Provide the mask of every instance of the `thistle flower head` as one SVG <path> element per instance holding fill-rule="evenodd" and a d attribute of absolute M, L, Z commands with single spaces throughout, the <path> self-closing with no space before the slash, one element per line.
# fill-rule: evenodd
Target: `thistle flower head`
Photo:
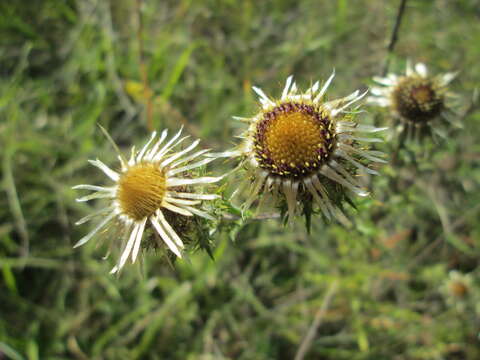
<path fill-rule="evenodd" d="M 325 102 L 324 96 L 334 76 L 333 73 L 322 87 L 318 81 L 305 92 L 299 93 L 291 75 L 287 80 L 280 99 L 271 99 L 259 88 L 252 88 L 258 94 L 261 106 L 259 112 L 251 118 L 236 118 L 249 124 L 248 130 L 242 135 L 243 141 L 238 147 L 218 156 L 240 157 L 242 166 L 247 168 L 248 175 L 245 183 L 250 186 L 250 193 L 243 205 L 243 209 L 248 209 L 252 203 L 263 195 L 271 194 L 280 202 L 285 202 L 289 218 L 292 219 L 299 209 L 308 207 L 307 201 L 316 203 L 326 218 L 330 219 L 335 218 L 345 223 L 349 223 L 339 205 L 331 198 L 343 198 L 346 189 L 364 197 L 367 193 L 356 176 L 357 172 L 375 174 L 376 171 L 366 166 L 365 161 L 386 162 L 382 158 L 382 153 L 365 149 L 359 146 L 359 142 L 376 142 L 380 139 L 357 136 L 360 132 L 373 133 L 384 129 L 362 124 L 356 123 L 357 108 L 351 109 L 352 105 L 364 96 L 357 91 L 344 98 Z"/>
<path fill-rule="evenodd" d="M 120 227 L 122 252 L 119 261 L 111 272 L 117 272 L 123 267 L 130 256 L 134 263 L 139 253 L 144 232 L 150 227 L 160 247 L 164 245 L 180 258 L 185 245 L 177 231 L 175 222 L 166 220 L 172 218 L 170 214 L 183 217 L 199 216 L 213 221 L 211 215 L 197 207 L 203 200 L 212 200 L 218 198 L 218 195 L 193 192 L 192 187 L 203 184 L 215 183 L 222 177 L 191 177 L 191 171 L 211 162 L 213 158 L 197 159 L 207 154 L 208 149 L 190 153 L 199 144 L 198 140 L 177 153 L 171 151 L 189 137 L 180 138 L 182 129 L 175 136 L 165 143 L 168 130 L 164 130 L 159 139 L 155 142 L 156 134 L 155 131 L 145 146 L 138 153 L 133 147 L 128 161 L 119 153 L 121 168 L 118 172 L 110 168 L 98 159 L 88 161 L 100 169 L 114 182 L 113 186 L 105 187 L 90 185 L 76 185 L 74 189 L 91 190 L 95 193 L 76 199 L 81 202 L 99 198 L 107 198 L 110 203 L 107 207 L 78 221 L 78 225 L 98 216 L 103 216 L 103 220 L 88 234 L 78 241 L 74 247 L 80 247 L 109 226 Z"/>
<path fill-rule="evenodd" d="M 474 289 L 473 284 L 473 279 L 471 274 L 466 274 L 456 270 L 451 270 L 448 275 L 448 279 L 446 279 L 441 288 L 441 291 L 445 297 L 446 301 L 449 305 L 454 306 L 459 310 L 463 310 L 466 306 L 468 302 L 468 298 L 472 296 L 472 293 Z"/>
<path fill-rule="evenodd" d="M 438 120 L 452 122 L 451 113 L 451 99 L 454 95 L 448 91 L 448 85 L 455 77 L 457 73 L 447 73 L 442 75 L 432 76 L 428 73 L 427 67 L 422 63 L 417 63 L 413 68 L 408 61 L 405 75 L 390 74 L 386 77 L 375 77 L 372 79 L 383 87 L 372 87 L 371 91 L 373 96 L 366 98 L 370 103 L 389 108 L 394 118 L 400 121 L 400 131 L 406 130 L 409 133 L 416 131 L 424 133 L 433 131 L 439 135 L 444 136 L 438 125 Z"/>

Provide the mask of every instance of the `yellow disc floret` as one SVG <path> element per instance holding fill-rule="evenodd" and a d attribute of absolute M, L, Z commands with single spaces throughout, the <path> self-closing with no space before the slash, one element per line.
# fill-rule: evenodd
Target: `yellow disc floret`
<path fill-rule="evenodd" d="M 290 164 L 292 167 L 310 162 L 316 161 L 316 150 L 323 144 L 323 139 L 321 133 L 321 125 L 314 122 L 314 119 L 308 114 L 298 113 L 289 113 L 281 115 L 270 127 L 265 137 L 265 144 L 274 162 Z"/>
<path fill-rule="evenodd" d="M 137 221 L 154 214 L 156 210 L 160 208 L 166 192 L 166 177 L 164 172 L 155 163 L 139 163 L 126 171 L 121 177 L 118 184 L 117 196 L 121 209 L 124 214 Z"/>
<path fill-rule="evenodd" d="M 333 124 L 329 120 L 328 113 L 320 110 L 311 105 L 299 103 L 286 103 L 278 106 L 263 115 L 263 119 L 257 124 L 255 139 L 256 158 L 262 168 L 266 169 L 275 176 L 292 177 L 306 176 L 322 165 L 331 153 L 334 145 L 334 137 Z"/>

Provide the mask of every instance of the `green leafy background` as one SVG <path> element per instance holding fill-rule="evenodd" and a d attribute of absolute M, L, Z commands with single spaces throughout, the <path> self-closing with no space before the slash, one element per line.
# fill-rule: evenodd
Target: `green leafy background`
<path fill-rule="evenodd" d="M 354 200 L 358 210 L 347 208 L 354 225 L 350 230 L 314 217 L 310 235 L 300 221 L 286 228 L 276 219 L 251 220 L 214 236 L 213 261 L 204 250 L 176 263 L 174 271 L 161 256 L 148 252 L 143 265 L 128 265 L 119 278 L 108 274 L 116 259 L 101 260 L 106 250 L 94 242 L 73 251 L 72 246 L 92 225 L 74 226 L 74 222 L 102 204 L 77 203 L 71 186 L 81 183 L 103 184 L 105 178 L 86 162 L 98 156 L 113 167 L 116 155 L 96 124 L 106 127 L 124 151 L 147 140 L 146 103 L 150 103 L 154 129 L 176 129 L 183 123 L 188 134 L 204 139 L 203 144 L 219 152 L 232 146 L 243 125 L 230 119 L 232 115 L 250 116 L 258 109 L 251 85 L 261 86 L 268 94 L 279 95 L 286 77 L 292 73 L 303 90 L 318 79 L 325 80 L 335 67 L 337 75 L 328 95 L 334 99 L 371 84 L 371 76 L 381 74 L 387 54 L 386 49 L 397 14 L 399 1 L 361 0 L 286 0 L 266 1 L 202 0 L 136 1 L 130 0 L 0 1 L 0 323 L 0 359 L 295 359 L 480 359 L 479 253 L 480 249 L 480 112 L 474 96 L 480 79 L 478 60 L 480 56 L 480 3 L 475 0 L 409 0 L 389 70 L 403 73 L 406 59 L 425 62 L 434 73 L 461 71 L 450 88 L 460 96 L 461 129 L 452 129 L 446 140 L 438 144 L 428 141 L 397 150 L 395 138 L 379 147 L 391 156 L 396 151 L 396 163 L 381 167 L 381 176 L 371 179 L 372 197 Z M 451 269 L 466 273 L 472 280 L 463 297 L 447 292 Z M 388 114 L 369 107 L 362 121 L 389 126 Z M 222 174 L 233 164 L 220 161 L 211 171 Z M 143 91 L 144 74 L 150 87 Z M 139 32 L 139 8 L 143 29 Z"/>

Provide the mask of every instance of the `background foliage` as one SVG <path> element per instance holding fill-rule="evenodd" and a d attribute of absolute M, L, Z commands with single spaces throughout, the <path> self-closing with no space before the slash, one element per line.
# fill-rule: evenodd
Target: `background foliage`
<path fill-rule="evenodd" d="M 225 231 L 215 238 L 214 262 L 202 251 L 171 268 L 156 254 L 147 255 L 143 266 L 128 266 L 119 278 L 107 274 L 115 259 L 101 260 L 104 250 L 93 243 L 74 251 L 71 246 L 87 231 L 88 226 L 76 227 L 72 223 L 92 210 L 89 206 L 73 201 L 76 195 L 71 186 L 80 183 L 102 183 L 104 177 L 88 165 L 86 159 L 98 157 L 113 165 L 115 154 L 95 124 L 103 124 L 124 149 L 143 142 L 148 135 L 146 116 L 150 111 L 153 127 L 177 129 L 181 122 L 192 135 L 204 138 L 204 145 L 219 150 L 230 147 L 241 126 L 230 119 L 232 115 L 248 116 L 257 109 L 251 85 L 259 85 L 269 93 L 279 94 L 285 78 L 292 73 L 304 89 L 317 79 L 326 79 L 334 67 L 338 73 L 329 95 L 336 98 L 370 84 L 370 77 L 381 73 L 398 6 L 398 1 L 296 0 L 256 1 L 212 0 L 146 1 L 120 0 L 38 0 L 0 2 L 0 156 L 1 162 L 0 235 L 0 359 L 288 359 L 297 358 L 324 359 L 480 359 L 479 209 L 480 197 L 480 110 L 469 102 L 480 79 L 477 62 L 480 57 L 479 2 L 475 0 L 409 0 L 390 68 L 403 73 L 405 58 L 425 62 L 434 72 L 461 71 L 452 88 L 461 95 L 464 129 L 454 129 L 442 144 L 411 145 L 398 151 L 396 163 L 382 167 L 382 176 L 372 179 L 373 197 L 355 200 L 359 209 L 348 212 L 356 225 L 351 229 L 315 221 L 309 236 L 301 222 L 287 229 L 276 220 L 249 221 L 231 240 Z M 449 285 L 453 269 L 469 275 L 471 281 L 462 294 Z M 394 139 L 381 149 L 391 154 L 396 151 Z M 389 125 L 388 115 L 375 117 L 376 123 Z M 371 108 L 365 119 L 371 122 L 376 109 Z M 306 340 L 309 328 L 315 335 L 310 343 Z M 139 4 L 143 25 L 139 32 Z"/>

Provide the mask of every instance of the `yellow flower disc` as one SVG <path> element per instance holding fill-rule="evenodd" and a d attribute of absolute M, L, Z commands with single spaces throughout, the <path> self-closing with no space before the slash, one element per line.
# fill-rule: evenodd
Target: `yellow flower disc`
<path fill-rule="evenodd" d="M 335 139 L 334 127 L 326 111 L 321 111 L 311 105 L 299 103 L 284 103 L 265 113 L 257 125 L 255 137 L 255 156 L 260 166 L 272 174 L 284 177 L 295 177 L 307 176 L 326 162 L 333 150 Z"/>
<path fill-rule="evenodd" d="M 140 163 L 128 169 L 121 177 L 118 184 L 118 188 L 117 197 L 122 211 L 131 218 L 135 220 L 140 220 L 154 214 L 156 210 L 160 208 L 166 192 L 166 177 L 163 171 L 157 165 L 150 163 Z"/>

